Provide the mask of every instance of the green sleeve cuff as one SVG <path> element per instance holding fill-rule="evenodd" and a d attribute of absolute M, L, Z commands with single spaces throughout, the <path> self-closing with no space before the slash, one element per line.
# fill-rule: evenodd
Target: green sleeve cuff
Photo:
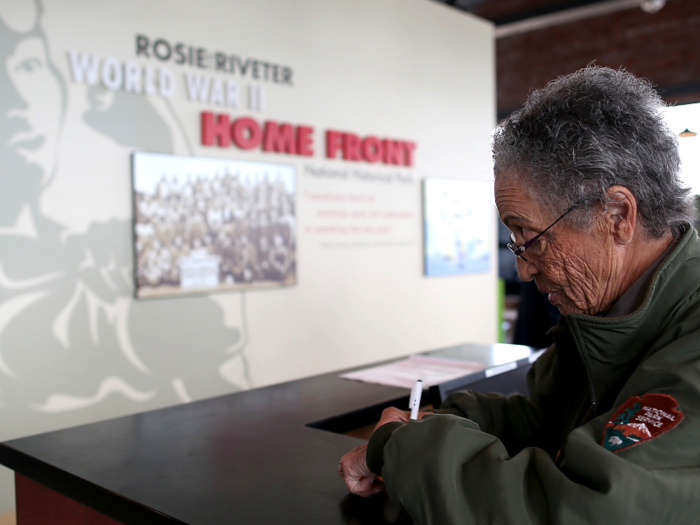
<path fill-rule="evenodd" d="M 404 425 L 404 423 L 398 422 L 391 422 L 383 425 L 374 432 L 368 444 L 367 451 L 367 463 L 370 470 L 377 475 L 380 475 L 384 464 L 383 451 L 385 445 L 391 437 L 392 433 L 397 429 Z"/>
<path fill-rule="evenodd" d="M 450 415 L 453 415 L 461 417 L 465 417 L 465 415 L 463 411 L 456 407 L 451 407 L 447 408 L 443 408 L 435 409 L 433 411 L 434 414 Z"/>

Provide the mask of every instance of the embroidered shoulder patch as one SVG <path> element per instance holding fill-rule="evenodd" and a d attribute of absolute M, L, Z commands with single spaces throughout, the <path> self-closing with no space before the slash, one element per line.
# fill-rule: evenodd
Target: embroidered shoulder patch
<path fill-rule="evenodd" d="M 683 415 L 679 409 L 678 403 L 671 395 L 656 393 L 650 393 L 628 399 L 613 415 L 605 426 L 601 445 L 606 449 L 613 452 L 618 452 L 655 438 L 673 428 L 683 419 Z"/>

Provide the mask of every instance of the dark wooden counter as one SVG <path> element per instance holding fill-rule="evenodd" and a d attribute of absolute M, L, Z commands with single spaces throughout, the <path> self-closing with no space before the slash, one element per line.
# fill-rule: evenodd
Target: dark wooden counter
<path fill-rule="evenodd" d="M 403 523 L 407 520 L 380 498 L 369 501 L 349 496 L 335 469 L 340 456 L 363 441 L 327 430 L 343 431 L 345 426 L 359 426 L 369 423 L 386 405 L 406 406 L 408 390 L 339 379 L 337 372 L 26 438 L 0 443 L 0 462 L 20 475 L 126 524 L 264 524 Z M 504 345 L 464 345 L 431 353 L 478 361 L 490 367 L 527 356 L 531 349 Z M 18 525 L 22 525 L 22 510 L 18 507 Z"/>

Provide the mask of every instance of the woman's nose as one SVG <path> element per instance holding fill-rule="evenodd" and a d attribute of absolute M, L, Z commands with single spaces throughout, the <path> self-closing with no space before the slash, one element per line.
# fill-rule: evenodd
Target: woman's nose
<path fill-rule="evenodd" d="M 517 257 L 517 269 L 520 279 L 526 282 L 532 281 L 536 272 L 536 267 L 532 262 L 526 261 L 519 257 Z"/>

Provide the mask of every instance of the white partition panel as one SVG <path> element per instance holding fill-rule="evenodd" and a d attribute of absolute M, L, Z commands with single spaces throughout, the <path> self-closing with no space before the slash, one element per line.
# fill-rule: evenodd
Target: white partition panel
<path fill-rule="evenodd" d="M 0 3 L 0 48 L 4 58 L 0 88 L 3 186 L 0 210 L 0 440 L 161 407 L 464 342 L 494 342 L 497 334 L 495 214 L 481 226 L 492 241 L 490 268 L 484 273 L 427 279 L 422 272 L 421 179 L 435 177 L 490 181 L 489 135 L 494 122 L 493 28 L 487 23 L 427 0 L 200 0 L 165 0 L 102 2 L 91 0 L 15 0 Z M 296 176 L 293 220 L 285 219 L 294 236 L 295 277 L 292 286 L 151 299 L 134 299 L 131 154 L 140 151 L 292 165 Z M 252 268 L 275 257 L 258 245 L 246 248 L 240 239 L 247 220 L 262 221 L 259 214 L 233 211 L 230 258 Z M 153 273 L 182 266 L 163 243 L 148 252 Z M 13 508 L 10 472 L 3 470 L 0 489 L 0 513 Z M 159 233 L 171 243 L 189 242 L 187 235 L 165 225 Z M 203 216 L 198 227 L 207 228 L 207 213 L 195 199 L 181 208 Z M 271 229 L 267 241 L 284 248 Z M 242 195 L 242 207 L 254 197 Z"/>

